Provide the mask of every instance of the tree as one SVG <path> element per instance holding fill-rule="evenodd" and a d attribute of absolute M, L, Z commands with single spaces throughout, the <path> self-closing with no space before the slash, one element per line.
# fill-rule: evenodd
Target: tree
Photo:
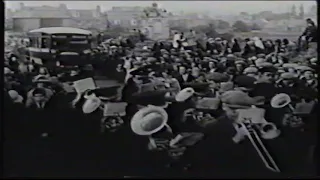
<path fill-rule="evenodd" d="M 299 18 L 302 19 L 304 18 L 304 7 L 301 3 L 300 7 Z"/>
<path fill-rule="evenodd" d="M 240 12 L 240 15 L 244 16 L 248 16 L 249 14 L 246 12 Z"/>
<path fill-rule="evenodd" d="M 218 20 L 218 26 L 217 24 L 218 27 L 216 28 L 221 29 L 225 29 L 230 28 L 230 24 L 227 22 L 222 20 Z"/>
<path fill-rule="evenodd" d="M 234 26 L 232 26 L 235 31 L 240 32 L 249 32 L 250 30 L 250 29 L 246 23 L 242 21 L 237 21 L 232 25 Z"/>
<path fill-rule="evenodd" d="M 296 17 L 297 13 L 296 15 L 296 6 L 294 4 L 291 9 L 291 15 L 292 17 Z"/>
<path fill-rule="evenodd" d="M 251 30 L 261 30 L 262 28 L 256 23 L 255 23 L 251 26 Z"/>

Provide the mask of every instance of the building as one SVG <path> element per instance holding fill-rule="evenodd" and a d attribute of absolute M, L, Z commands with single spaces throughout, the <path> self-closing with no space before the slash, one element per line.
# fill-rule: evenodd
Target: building
<path fill-rule="evenodd" d="M 102 7 L 98 6 L 94 9 L 69 9 L 69 11 L 73 19 L 77 24 L 78 27 L 80 28 L 87 29 L 91 29 L 102 30 L 107 28 L 108 24 L 108 20 L 106 14 L 105 14 L 101 12 L 101 8 Z"/>
<path fill-rule="evenodd" d="M 170 27 L 184 27 L 190 29 L 194 27 L 201 26 L 205 26 L 213 22 L 211 18 L 196 14 L 183 14 L 185 15 L 173 16 L 169 18 L 169 23 Z"/>
<path fill-rule="evenodd" d="M 51 27 L 68 26 L 72 27 L 74 26 L 74 22 L 71 15 L 68 10 L 64 7 L 66 6 L 61 5 L 58 7 L 45 6 L 37 7 L 28 7 L 21 3 L 20 5 L 20 9 L 13 13 L 12 17 L 13 25 L 13 30 L 15 31 L 26 32 L 31 30 L 34 29 L 45 27 Z"/>
<path fill-rule="evenodd" d="M 109 21 L 111 26 L 118 26 L 130 28 L 135 27 L 139 24 L 138 23 L 137 21 L 144 15 L 144 7 L 113 7 L 112 9 L 106 12 L 106 13 L 108 17 L 108 21 Z"/>
<path fill-rule="evenodd" d="M 5 29 L 8 30 L 10 29 L 10 31 L 13 27 L 13 22 L 12 17 L 13 13 L 11 9 L 6 9 L 5 12 Z"/>

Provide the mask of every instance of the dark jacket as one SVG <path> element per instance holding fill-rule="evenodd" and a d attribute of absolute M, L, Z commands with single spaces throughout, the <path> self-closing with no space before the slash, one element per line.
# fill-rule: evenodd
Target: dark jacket
<path fill-rule="evenodd" d="M 317 26 L 313 25 L 315 26 L 310 26 L 306 27 L 305 31 L 303 32 L 302 36 L 306 36 L 306 38 L 308 41 L 309 42 L 317 42 L 317 32 L 318 34 L 317 30 Z"/>

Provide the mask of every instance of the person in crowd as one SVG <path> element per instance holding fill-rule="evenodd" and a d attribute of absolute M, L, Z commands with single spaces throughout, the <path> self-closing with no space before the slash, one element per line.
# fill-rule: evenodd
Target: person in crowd
<path fill-rule="evenodd" d="M 288 39 L 274 41 L 257 37 L 246 39 L 244 49 L 240 46 L 242 39 L 235 39 L 231 42 L 219 37 L 201 40 L 190 46 L 180 41 L 178 48 L 169 42 L 154 41 L 150 43 L 140 32 L 140 43 L 128 42 L 129 38 L 121 38 L 109 42 L 93 50 L 91 56 L 95 56 L 97 62 L 93 68 L 109 78 L 114 79 L 121 83 L 123 87 L 117 101 L 127 103 L 123 130 L 118 130 L 108 137 L 100 136 L 99 125 L 98 121 L 101 117 L 102 111 L 98 110 L 91 114 L 84 114 L 83 105 L 89 100 L 83 96 L 73 109 L 67 99 L 73 94 L 61 93 L 55 86 L 65 82 L 70 83 L 88 77 L 81 72 L 81 67 L 75 67 L 71 69 L 65 69 L 55 77 L 51 70 L 33 63 L 29 60 L 21 61 L 12 57 L 4 68 L 4 74 L 5 108 L 21 111 L 25 117 L 17 117 L 13 110 L 8 110 L 5 115 L 16 120 L 9 126 L 14 129 L 14 124 L 19 125 L 19 131 L 24 132 L 26 137 L 19 135 L 24 141 L 28 152 L 33 151 L 39 154 L 40 160 L 27 160 L 41 166 L 44 161 L 55 162 L 54 158 L 62 162 L 56 153 L 46 154 L 40 151 L 56 150 L 58 142 L 69 143 L 80 149 L 89 144 L 99 148 L 103 139 L 115 145 L 109 149 L 116 149 L 118 141 L 124 141 L 128 138 L 134 140 L 132 149 L 140 155 L 125 154 L 133 161 L 147 153 L 138 148 L 139 138 L 131 137 L 132 132 L 125 126 L 140 109 L 150 105 L 161 107 L 168 113 L 168 124 L 173 131 L 169 136 L 177 135 L 188 131 L 202 131 L 206 135 L 204 141 L 216 144 L 213 148 L 205 142 L 195 146 L 195 151 L 191 150 L 181 164 L 188 169 L 191 160 L 193 165 L 206 170 L 203 164 L 209 157 L 215 159 L 214 163 L 221 168 L 227 168 L 226 159 L 232 159 L 239 164 L 245 162 L 254 164 L 260 160 L 251 159 L 247 162 L 246 149 L 241 145 L 235 145 L 232 141 L 234 130 L 232 124 L 238 115 L 236 110 L 249 108 L 253 105 L 266 110 L 265 119 L 276 124 L 283 131 L 281 120 L 285 112 L 282 108 L 276 109 L 269 104 L 271 100 L 277 93 L 285 93 L 290 96 L 293 105 L 312 102 L 317 106 L 317 81 L 315 72 L 317 63 L 316 52 L 312 52 L 307 55 L 296 51 L 294 46 L 299 46 L 297 42 L 292 48 Z M 317 40 L 314 32 L 317 27 L 308 19 L 308 26 L 303 34 L 309 42 L 309 46 Z M 217 107 L 206 111 L 198 108 L 199 101 L 206 98 L 218 100 Z M 314 131 L 310 126 L 315 118 L 314 107 L 312 112 L 304 118 L 305 126 L 301 127 L 307 134 Z M 115 156 L 116 151 L 109 155 L 105 147 L 106 154 L 100 152 L 94 155 L 101 158 L 98 164 L 105 168 L 110 166 L 105 160 Z M 68 153 L 81 164 L 81 153 L 88 161 L 89 155 L 80 150 L 70 147 Z M 179 102 L 177 99 L 180 89 L 182 93 L 185 88 L 192 88 L 193 92 L 191 96 Z M 209 126 L 203 126 L 195 119 L 209 116 L 213 119 Z M 285 140 L 287 132 L 278 140 L 291 147 L 298 147 L 298 145 L 292 145 Z M 149 137 L 157 140 L 163 138 L 160 134 L 155 133 Z M 78 136 L 90 136 L 89 140 L 79 140 Z M 70 166 L 76 166 L 77 163 L 71 163 L 72 159 L 61 155 L 70 161 Z M 176 151 L 172 155 L 183 155 L 182 151 Z M 252 171 L 245 167 L 241 167 L 241 171 Z M 303 141 L 301 137 L 295 136 L 298 142 Z M 34 174 L 40 169 L 29 169 Z M 192 154 L 197 154 L 201 160 L 197 160 Z M 41 147 L 37 150 L 31 150 L 37 145 Z M 264 170 L 256 165 L 259 172 Z M 48 143 L 42 139 L 57 143 Z M 157 147 L 149 145 L 151 150 Z M 125 131 L 131 132 L 124 136 Z M 17 142 L 13 149 L 19 146 Z M 106 100 L 100 99 L 104 104 Z M 224 155 L 225 150 L 229 155 Z M 9 133 L 11 137 L 15 136 Z"/>
<path fill-rule="evenodd" d="M 182 87 L 184 83 L 193 81 L 194 79 L 194 77 L 188 72 L 186 67 L 182 65 L 182 66 L 179 67 L 179 75 L 178 75 L 175 77 L 179 82 Z"/>

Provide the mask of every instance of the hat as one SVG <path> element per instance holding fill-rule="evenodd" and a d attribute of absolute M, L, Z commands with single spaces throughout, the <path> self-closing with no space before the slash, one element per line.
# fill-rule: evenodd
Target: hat
<path fill-rule="evenodd" d="M 244 74 L 248 74 L 255 73 L 253 74 L 258 73 L 258 69 L 255 67 L 247 67 L 249 68 L 245 68 L 243 72 Z"/>
<path fill-rule="evenodd" d="M 297 75 L 293 73 L 287 72 L 285 72 L 281 74 L 280 77 L 281 79 L 288 80 L 296 79 L 297 77 Z"/>
<path fill-rule="evenodd" d="M 247 64 L 242 60 L 238 60 L 234 62 L 236 63 L 234 64 L 239 64 L 243 65 Z"/>
<path fill-rule="evenodd" d="M 22 102 L 23 101 L 23 97 L 22 96 L 18 94 L 18 92 L 14 90 L 9 90 L 8 93 L 11 98 L 13 101 L 14 102 Z"/>
<path fill-rule="evenodd" d="M 257 64 L 257 67 L 261 68 L 266 67 L 273 67 L 273 64 L 268 62 L 264 62 Z"/>
<path fill-rule="evenodd" d="M 234 83 L 229 81 L 230 82 L 222 82 L 220 85 L 219 91 L 220 93 L 224 93 L 224 92 L 232 90 L 234 87 Z"/>
<path fill-rule="evenodd" d="M 311 58 L 310 61 L 312 63 L 316 63 L 317 62 L 317 58 Z"/>
<path fill-rule="evenodd" d="M 258 58 L 265 58 L 267 56 L 265 54 L 261 53 L 262 54 L 258 54 L 257 57 Z"/>
<path fill-rule="evenodd" d="M 36 83 L 51 82 L 51 80 L 44 75 L 38 75 L 34 77 L 33 82 Z"/>
<path fill-rule="evenodd" d="M 227 82 L 229 80 L 229 76 L 228 75 L 217 72 L 214 72 L 210 73 L 205 77 L 209 80 L 211 80 L 218 83 L 221 82 Z"/>
<path fill-rule="evenodd" d="M 150 63 L 158 61 L 157 60 L 157 59 L 153 57 L 148 57 L 147 60 L 147 62 L 151 62 Z"/>
<path fill-rule="evenodd" d="M 264 60 L 266 59 L 260 58 L 259 58 L 255 60 L 255 64 L 258 66 L 266 61 Z"/>
<path fill-rule="evenodd" d="M 144 46 L 143 45 L 142 50 L 148 50 L 149 49 L 148 46 Z"/>
<path fill-rule="evenodd" d="M 185 86 L 193 88 L 195 92 L 203 92 L 207 91 L 207 90 L 209 87 L 210 83 L 202 82 L 193 82 L 189 83 L 184 83 L 183 86 Z"/>
<path fill-rule="evenodd" d="M 263 73 L 268 72 L 274 73 L 277 72 L 277 68 L 276 68 L 272 66 L 265 66 L 267 67 L 263 67 L 259 68 L 259 72 Z"/>
<path fill-rule="evenodd" d="M 82 107 L 82 109 L 83 113 L 88 114 L 89 114 L 95 111 L 99 108 L 102 103 L 102 102 L 99 98 L 94 95 L 96 94 L 93 94 L 91 95 L 87 97 L 86 96 L 86 100 Z"/>
<path fill-rule="evenodd" d="M 175 100 L 178 102 L 182 102 L 186 100 L 192 96 L 195 92 L 193 88 L 189 87 L 183 89 L 178 93 L 177 94 L 175 97 Z"/>
<path fill-rule="evenodd" d="M 282 67 L 287 68 L 295 68 L 300 65 L 297 65 L 299 64 L 294 63 L 284 63 L 282 66 Z"/>
<path fill-rule="evenodd" d="M 159 131 L 164 127 L 165 127 L 168 120 L 168 115 L 166 111 L 162 108 L 150 105 L 141 109 L 132 117 L 130 125 L 133 132 L 138 135 L 150 135 L 155 133 Z"/>
<path fill-rule="evenodd" d="M 250 59 L 254 61 L 258 59 L 257 58 L 256 56 L 252 56 Z"/>
<path fill-rule="evenodd" d="M 244 75 L 239 75 L 241 76 L 237 76 L 234 81 L 235 84 L 240 87 L 247 88 L 253 88 L 254 86 L 254 82 L 257 80 L 253 77 Z"/>
<path fill-rule="evenodd" d="M 6 75 L 13 74 L 13 70 L 12 72 L 8 67 L 4 67 L 4 75 Z"/>
<path fill-rule="evenodd" d="M 310 71 L 312 72 L 315 70 L 310 67 L 306 66 L 298 66 L 294 69 L 296 69 L 302 72 Z"/>
<path fill-rule="evenodd" d="M 253 105 L 259 105 L 264 104 L 264 97 L 260 96 L 252 98 L 242 91 L 232 90 L 233 91 L 228 91 L 222 94 L 220 98 L 221 98 L 221 102 L 225 105 L 232 108 L 249 108 Z"/>
<path fill-rule="evenodd" d="M 235 60 L 236 58 L 237 57 L 233 54 L 228 54 L 227 56 L 227 60 Z"/>
<path fill-rule="evenodd" d="M 278 67 L 276 68 L 281 67 L 281 64 L 280 63 L 276 63 L 275 65 L 274 63 L 274 67 Z"/>
<path fill-rule="evenodd" d="M 160 52 L 164 54 L 169 53 L 166 49 L 161 49 Z"/>

